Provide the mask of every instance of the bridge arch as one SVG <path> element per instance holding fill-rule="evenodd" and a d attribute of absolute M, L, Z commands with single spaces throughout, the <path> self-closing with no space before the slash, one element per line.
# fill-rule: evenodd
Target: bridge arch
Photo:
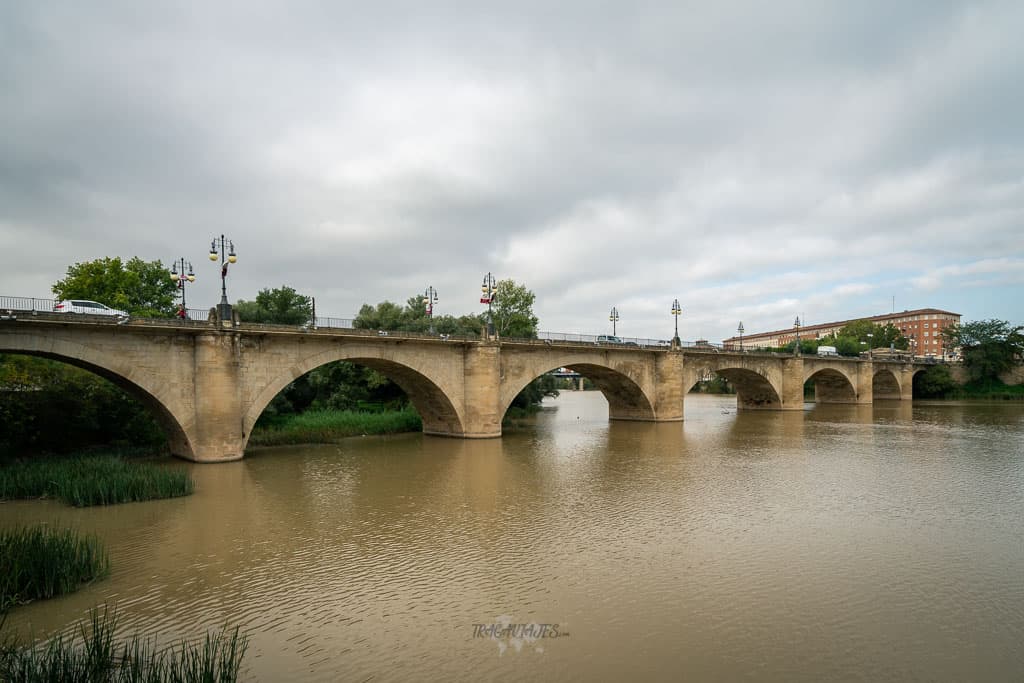
<path fill-rule="evenodd" d="M 874 399 L 891 400 L 898 400 L 902 398 L 902 389 L 899 376 L 889 368 L 882 368 L 875 371 L 872 377 L 872 390 Z"/>
<path fill-rule="evenodd" d="M 150 373 L 138 372 L 134 365 L 125 362 L 121 356 L 100 352 L 89 346 L 64 340 L 48 345 L 45 349 L 34 343 L 17 343 L 17 337 L 1 337 L 0 342 L 0 353 L 20 354 L 58 361 L 87 371 L 109 381 L 143 404 L 155 419 L 167 438 L 171 454 L 194 460 L 194 436 L 196 425 L 190 420 L 184 419 L 188 412 L 183 410 L 181 418 L 173 408 L 181 403 L 178 397 L 166 383 L 156 382 Z"/>
<path fill-rule="evenodd" d="M 602 393 L 609 403 L 609 419 L 652 421 L 656 419 L 655 403 L 638 381 L 623 371 L 596 359 L 573 362 L 570 357 L 559 360 L 542 359 L 516 370 L 515 374 L 507 373 L 502 383 L 499 410 L 499 418 L 503 417 L 517 395 L 535 379 L 546 373 L 562 367 L 572 370 L 589 379 Z"/>
<path fill-rule="evenodd" d="M 814 381 L 815 401 L 819 403 L 857 403 L 857 390 L 855 385 L 856 377 L 851 377 L 846 369 L 830 368 L 822 368 L 815 370 L 811 370 L 806 374 L 804 382 Z"/>
<path fill-rule="evenodd" d="M 727 367 L 716 370 L 718 374 L 722 376 L 736 388 L 737 396 L 737 407 L 741 409 L 779 409 L 782 405 L 782 399 L 779 391 L 769 379 L 762 374 L 748 368 Z"/>
<path fill-rule="evenodd" d="M 423 433 L 451 436 L 465 434 L 465 418 L 442 387 L 444 383 L 441 378 L 433 377 L 429 368 L 418 366 L 411 358 L 402 360 L 385 357 L 385 349 L 369 347 L 355 348 L 340 347 L 338 349 L 312 354 L 285 368 L 278 370 L 265 384 L 258 388 L 243 417 L 243 431 L 247 440 L 257 420 L 267 406 L 289 383 L 315 369 L 331 362 L 345 361 L 364 366 L 379 372 L 398 385 L 405 393 L 421 417 L 423 424 Z"/>

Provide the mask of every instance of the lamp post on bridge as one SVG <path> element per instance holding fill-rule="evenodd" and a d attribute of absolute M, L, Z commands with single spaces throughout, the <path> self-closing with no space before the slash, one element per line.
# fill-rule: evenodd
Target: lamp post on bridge
<path fill-rule="evenodd" d="M 676 348 L 680 348 L 681 344 L 678 332 L 678 320 L 681 313 L 681 307 L 677 298 L 673 301 L 671 313 L 674 317 L 675 324 L 674 335 L 672 342 L 672 346 Z"/>
<path fill-rule="evenodd" d="M 436 291 L 432 286 L 428 286 L 423 299 L 429 321 L 429 331 L 432 335 L 434 332 L 433 319 L 432 317 L 434 304 L 436 304 L 438 300 L 438 296 Z"/>
<path fill-rule="evenodd" d="M 219 317 L 221 321 L 232 320 L 232 308 L 226 296 L 226 277 L 228 270 L 228 265 L 237 262 L 233 241 L 227 240 L 223 234 L 218 238 L 214 238 L 211 242 L 209 257 L 211 261 L 215 262 L 219 259 L 221 263 L 222 298 L 217 307 Z"/>
<path fill-rule="evenodd" d="M 176 282 L 181 292 L 181 307 L 177 315 L 181 319 L 187 319 L 186 285 L 195 281 L 195 277 L 192 265 L 182 257 L 174 262 L 173 261 L 170 277 L 172 281 Z M 177 270 L 180 262 L 180 274 Z M 186 271 L 186 263 L 187 265 L 187 274 Z"/>
<path fill-rule="evenodd" d="M 496 282 L 492 274 L 489 272 L 484 276 L 481 288 L 482 296 L 479 302 L 488 304 L 487 325 L 488 337 L 493 337 L 495 333 L 492 314 L 492 302 L 495 294 Z"/>
<path fill-rule="evenodd" d="M 617 323 L 619 319 L 619 314 L 616 308 L 612 307 L 609 315 L 609 319 L 613 324 L 613 336 L 617 336 Z"/>
<path fill-rule="evenodd" d="M 799 316 L 797 316 L 794 322 L 795 334 L 795 338 L 794 355 L 799 357 L 800 353 L 800 338 L 799 334 L 801 322 L 800 321 Z"/>
<path fill-rule="evenodd" d="M 740 321 L 737 329 L 739 336 L 740 352 L 743 353 L 743 336 L 745 329 L 742 321 Z"/>

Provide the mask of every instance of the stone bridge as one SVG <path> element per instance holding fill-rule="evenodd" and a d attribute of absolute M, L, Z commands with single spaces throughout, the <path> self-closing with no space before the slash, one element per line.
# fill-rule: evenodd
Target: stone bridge
<path fill-rule="evenodd" d="M 376 370 L 398 383 L 422 417 L 424 434 L 467 438 L 500 437 L 502 418 L 515 396 L 536 377 L 564 366 L 590 379 L 608 400 L 610 420 L 682 421 L 686 393 L 709 372 L 724 376 L 736 389 L 739 409 L 802 410 L 804 382 L 813 381 L 818 402 L 870 403 L 875 399 L 911 399 L 913 374 L 926 368 L 922 365 L 835 357 L 823 358 L 687 349 L 647 348 L 529 340 L 472 340 L 406 333 L 207 323 L 139 319 L 124 322 L 39 313 L 0 322 L 0 353 L 26 354 L 64 361 L 107 378 L 144 402 L 163 426 L 175 455 L 195 461 L 212 462 L 241 459 L 255 422 L 269 402 L 293 380 L 326 363 L 344 359 Z"/>

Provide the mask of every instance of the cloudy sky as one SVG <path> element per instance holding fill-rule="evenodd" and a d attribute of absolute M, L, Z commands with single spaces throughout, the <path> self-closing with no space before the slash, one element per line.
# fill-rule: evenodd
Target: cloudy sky
<path fill-rule="evenodd" d="M 184 256 L 198 269 L 189 304 L 204 308 L 219 301 L 219 272 L 206 256 L 212 236 L 223 234 L 234 241 L 240 259 L 228 278 L 229 299 L 253 299 L 260 288 L 287 285 L 316 298 L 319 314 L 350 318 L 363 303 L 404 300 L 431 285 L 441 293 L 437 313 L 479 312 L 479 283 L 488 271 L 532 288 L 543 331 L 610 332 L 609 308 L 618 308 L 620 336 L 671 337 L 673 298 L 681 301 L 680 335 L 685 339 L 731 337 L 742 319 L 747 332 L 791 326 L 794 315 L 812 323 L 921 307 L 1024 321 L 1024 2 L 1002 2 L 575 2 L 442 3 L 438 2 L 60 2 L 11 0 L 0 4 L 0 295 L 46 297 L 71 263 L 113 255 L 165 262 Z"/>

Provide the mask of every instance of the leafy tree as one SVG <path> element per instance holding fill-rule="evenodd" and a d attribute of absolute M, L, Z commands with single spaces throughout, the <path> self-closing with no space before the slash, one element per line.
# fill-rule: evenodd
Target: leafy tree
<path fill-rule="evenodd" d="M 353 327 L 359 329 L 416 332 L 427 332 L 430 327 L 430 320 L 426 313 L 421 294 L 408 298 L 405 308 L 389 301 L 382 302 L 375 306 L 363 304 L 353 323 Z M 439 334 L 461 335 L 473 337 L 479 336 L 484 320 L 479 315 L 465 315 L 458 317 L 447 315 L 442 316 L 434 315 L 433 320 L 434 331 Z"/>
<path fill-rule="evenodd" d="M 397 304 L 389 301 L 384 301 L 375 306 L 365 304 L 361 307 L 353 323 L 353 327 L 357 329 L 396 330 L 402 330 L 405 322 L 403 308 Z"/>
<path fill-rule="evenodd" d="M 514 280 L 507 279 L 497 282 L 496 292 L 492 306 L 492 312 L 495 330 L 499 337 L 526 338 L 536 338 L 538 321 L 532 310 L 536 298 L 535 294 L 524 286 L 516 284 Z"/>
<path fill-rule="evenodd" d="M 998 382 L 998 376 L 1012 367 L 1024 354 L 1024 327 L 1020 326 L 1013 327 L 1008 321 L 992 319 L 959 324 L 955 324 L 945 328 L 942 332 L 946 348 L 958 348 L 971 380 L 990 384 Z"/>
<path fill-rule="evenodd" d="M 956 390 L 958 385 L 951 375 L 948 365 L 932 365 L 924 371 L 915 375 L 913 381 L 913 392 L 915 397 L 930 398 L 942 398 Z"/>
<path fill-rule="evenodd" d="M 298 293 L 292 287 L 282 286 L 274 289 L 265 288 L 261 290 L 254 301 L 239 300 L 235 306 L 235 310 L 242 321 L 249 322 L 296 325 L 300 325 L 310 321 L 312 317 L 312 298 Z"/>
<path fill-rule="evenodd" d="M 80 298 L 98 301 L 111 307 L 127 311 L 131 315 L 143 317 L 159 317 L 173 315 L 177 286 L 170 278 L 169 271 L 158 261 L 146 262 L 135 256 L 124 263 L 120 257 L 106 258 L 78 263 L 68 267 L 66 277 L 53 285 L 51 290 L 58 299 Z"/>
<path fill-rule="evenodd" d="M 10 455 L 44 452 L 64 452 L 91 446 L 127 443 L 155 447 L 165 443 L 165 437 L 149 411 L 140 403 L 110 382 L 86 371 L 58 361 L 15 354 L 0 354 L 0 436 L 0 453 Z"/>
<path fill-rule="evenodd" d="M 866 319 L 862 319 L 848 323 L 836 333 L 825 337 L 819 340 L 818 344 L 835 346 L 839 355 L 848 356 L 856 356 L 862 351 L 877 348 L 893 348 L 905 350 L 909 347 L 909 341 L 896 326 L 890 323 L 883 325 L 877 325 Z"/>

